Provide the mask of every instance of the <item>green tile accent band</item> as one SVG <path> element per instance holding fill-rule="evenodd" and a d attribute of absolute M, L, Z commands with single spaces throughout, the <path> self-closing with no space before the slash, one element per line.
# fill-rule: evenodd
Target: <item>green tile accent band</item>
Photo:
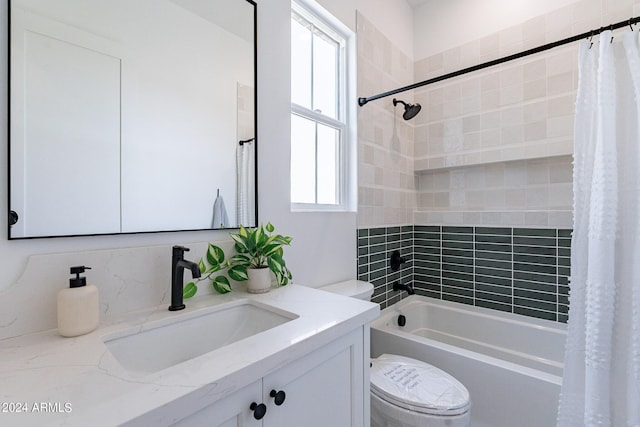
<path fill-rule="evenodd" d="M 567 322 L 570 265 L 571 229 L 539 229 L 531 228 L 428 226 L 409 225 L 405 226 L 383 227 L 357 230 L 358 262 L 357 269 L 358 279 L 371 282 L 374 286 L 373 300 L 384 308 L 407 296 L 406 292 L 393 292 L 392 287 L 395 281 L 412 284 L 417 294 L 476 306 L 562 322 Z M 398 271 L 390 271 L 389 258 L 393 250 L 399 250 L 405 261 Z"/>

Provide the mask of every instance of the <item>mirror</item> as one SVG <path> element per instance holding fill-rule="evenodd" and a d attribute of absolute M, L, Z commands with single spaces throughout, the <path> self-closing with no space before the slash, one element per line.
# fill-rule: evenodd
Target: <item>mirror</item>
<path fill-rule="evenodd" d="M 256 225 L 256 87 L 255 2 L 248 0 L 10 0 L 10 120 L 9 169 L 10 239 L 45 237 L 213 229 Z"/>

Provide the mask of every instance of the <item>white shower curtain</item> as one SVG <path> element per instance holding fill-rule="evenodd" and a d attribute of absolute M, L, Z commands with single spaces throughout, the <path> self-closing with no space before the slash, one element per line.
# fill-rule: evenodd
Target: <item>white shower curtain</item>
<path fill-rule="evenodd" d="M 255 211 L 255 151 L 253 146 L 256 140 L 250 142 L 246 142 L 238 146 L 236 154 L 237 168 L 236 166 L 237 178 L 237 224 L 247 226 L 256 226 Z"/>
<path fill-rule="evenodd" d="M 611 31 L 605 31 L 591 48 L 587 40 L 580 45 L 578 94 L 576 104 L 574 159 L 574 229 L 572 242 L 570 307 L 563 382 L 559 407 L 558 426 L 640 426 L 640 131 L 640 57 L 637 34 L 629 31 L 612 41 Z"/>

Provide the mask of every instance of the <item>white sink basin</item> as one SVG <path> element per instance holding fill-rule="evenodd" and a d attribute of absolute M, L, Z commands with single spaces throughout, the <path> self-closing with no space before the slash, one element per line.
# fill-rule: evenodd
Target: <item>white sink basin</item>
<path fill-rule="evenodd" d="M 149 323 L 123 331 L 116 332 L 103 337 L 106 346 L 124 368 L 134 373 L 151 373 L 159 371 L 278 326 L 298 317 L 294 314 L 250 300 L 241 300 L 227 304 L 180 315 Z"/>

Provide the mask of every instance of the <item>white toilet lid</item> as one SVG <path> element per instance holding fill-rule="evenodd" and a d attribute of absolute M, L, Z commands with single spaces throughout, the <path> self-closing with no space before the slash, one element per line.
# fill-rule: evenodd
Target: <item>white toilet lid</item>
<path fill-rule="evenodd" d="M 401 356 L 384 354 L 376 359 L 372 359 L 371 374 L 371 391 L 383 400 L 406 409 L 426 414 L 443 415 L 457 415 L 466 412 L 469 408 L 469 392 L 457 379 L 436 367 L 417 360 Z"/>

